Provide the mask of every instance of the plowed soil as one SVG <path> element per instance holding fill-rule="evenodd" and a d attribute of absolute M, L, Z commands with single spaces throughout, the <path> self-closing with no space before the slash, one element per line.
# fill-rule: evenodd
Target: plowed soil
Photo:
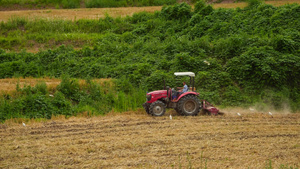
<path fill-rule="evenodd" d="M 24 126 L 20 123 L 7 122 L 0 125 L 0 168 L 206 168 L 265 168 L 270 167 L 277 168 L 281 166 L 300 167 L 300 114 L 276 114 L 270 115 L 262 112 L 244 113 L 240 117 L 234 113 L 228 113 L 223 116 L 202 116 L 188 117 L 176 116 L 173 111 L 168 111 L 164 117 L 155 117 L 149 116 L 142 110 L 120 114 L 116 113 L 111 113 L 106 116 L 96 117 L 73 117 L 68 119 L 58 118 L 43 122 L 26 121 Z M 169 116 L 170 112 L 173 116 L 171 121 Z"/>

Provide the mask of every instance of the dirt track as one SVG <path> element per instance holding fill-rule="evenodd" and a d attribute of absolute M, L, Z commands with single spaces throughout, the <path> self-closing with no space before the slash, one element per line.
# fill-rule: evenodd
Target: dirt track
<path fill-rule="evenodd" d="M 26 122 L 26 128 L 20 124 L 12 123 L 0 124 L 1 145 L 0 154 L 0 168 L 173 168 L 185 168 L 189 167 L 198 168 L 240 168 L 263 168 L 270 166 L 270 159 L 272 167 L 277 168 L 281 165 L 300 167 L 300 114 L 275 114 L 273 117 L 267 114 L 256 113 L 244 114 L 240 117 L 234 114 L 216 117 L 204 116 L 188 117 L 174 116 L 171 121 L 168 115 L 161 117 L 150 117 L 141 111 L 122 114 L 117 114 L 101 117 L 85 118 L 55 119 L 45 122 Z"/>

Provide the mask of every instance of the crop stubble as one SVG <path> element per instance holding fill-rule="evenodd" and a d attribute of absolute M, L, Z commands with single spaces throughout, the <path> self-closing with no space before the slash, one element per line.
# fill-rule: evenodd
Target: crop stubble
<path fill-rule="evenodd" d="M 69 119 L 59 118 L 44 122 L 29 122 L 25 127 L 20 124 L 6 122 L 0 126 L 1 145 L 0 154 L 0 168 L 22 168 L 26 167 L 33 168 L 37 167 L 48 168 L 153 168 L 178 168 L 183 167 L 204 168 L 205 164 L 209 168 L 264 168 L 272 160 L 272 167 L 278 168 L 281 164 L 300 167 L 300 114 L 276 114 L 272 117 L 266 114 L 258 113 L 244 114 L 243 117 L 237 117 L 234 113 L 216 117 L 204 116 L 188 117 L 176 116 L 172 110 L 167 113 L 173 113 L 173 121 L 167 115 L 163 117 L 153 117 L 146 115 L 143 110 L 121 114 L 117 113 L 101 117 L 73 117 Z"/>

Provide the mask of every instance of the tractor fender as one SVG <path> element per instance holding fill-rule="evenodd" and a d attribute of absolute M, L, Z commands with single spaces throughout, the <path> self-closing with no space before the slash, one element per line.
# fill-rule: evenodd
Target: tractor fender
<path fill-rule="evenodd" d="M 186 92 L 182 94 L 181 94 L 176 101 L 177 102 L 178 101 L 183 97 L 187 95 L 194 95 L 199 96 L 199 93 L 195 92 Z"/>

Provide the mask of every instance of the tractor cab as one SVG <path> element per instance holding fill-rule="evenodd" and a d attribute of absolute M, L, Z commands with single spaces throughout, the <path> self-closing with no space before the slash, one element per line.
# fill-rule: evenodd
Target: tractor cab
<path fill-rule="evenodd" d="M 183 91 L 182 93 L 183 87 L 177 87 L 175 88 L 176 89 L 172 88 L 171 93 L 171 100 L 172 102 L 176 102 L 182 97 L 187 94 L 188 94 L 187 92 L 196 92 L 196 90 L 194 84 L 195 84 L 194 81 L 195 74 L 192 72 L 175 72 L 174 75 L 177 76 L 187 76 L 191 77 L 189 79 L 189 83 L 187 84 L 188 88 L 188 91 L 183 93 Z M 195 93 L 194 94 L 198 95 L 200 94 L 197 93 Z M 192 94 L 194 93 L 188 93 L 191 94 Z M 181 82 L 183 82 L 182 80 Z"/>
<path fill-rule="evenodd" d="M 195 86 L 194 81 L 195 74 L 192 72 L 175 72 L 174 75 L 177 76 L 188 76 L 191 78 L 189 80 L 190 82 L 188 86 L 189 88 L 189 90 L 194 91 L 195 91 L 195 89 L 194 84 Z"/>

